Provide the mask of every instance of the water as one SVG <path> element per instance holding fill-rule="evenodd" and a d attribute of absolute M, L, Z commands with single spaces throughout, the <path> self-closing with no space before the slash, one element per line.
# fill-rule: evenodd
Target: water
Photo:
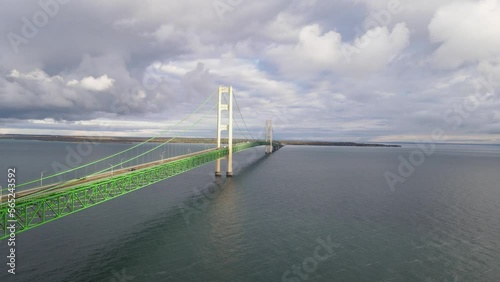
<path fill-rule="evenodd" d="M 500 281 L 500 146 L 439 145 L 434 154 L 425 158 L 411 176 L 391 190 L 384 177 L 386 171 L 398 172 L 399 156 L 406 158 L 417 149 L 410 146 L 403 148 L 366 148 L 287 146 L 266 158 L 263 147 L 236 154 L 236 173 L 233 179 L 214 180 L 212 176 L 214 164 L 210 164 L 103 204 L 61 219 L 18 235 L 18 262 L 16 279 L 7 275 L 4 262 L 0 268 L 0 281 L 295 281 Z M 35 175 L 54 158 L 57 151 L 64 153 L 64 149 L 48 150 L 53 146 L 65 148 L 66 143 L 27 142 L 11 143 L 0 143 L 2 172 L 15 159 L 20 175 Z M 107 144 L 98 154 L 114 151 L 124 145 Z M 7 255 L 6 241 L 0 241 L 0 255 Z M 0 183 L 5 186 L 3 175 Z"/>

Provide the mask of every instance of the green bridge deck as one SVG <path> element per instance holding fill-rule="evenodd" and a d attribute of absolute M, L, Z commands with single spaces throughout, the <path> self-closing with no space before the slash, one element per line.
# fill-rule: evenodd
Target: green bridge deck
<path fill-rule="evenodd" d="M 15 235 L 66 216 L 102 203 L 145 187 L 224 157 L 230 153 L 228 148 L 221 149 L 205 151 L 189 155 L 184 158 L 178 159 L 153 166 L 131 171 L 121 174 L 79 184 L 63 190 L 51 191 L 45 193 L 39 192 L 35 194 L 17 198 L 15 204 L 15 209 L 11 210 L 7 202 L 0 203 L 0 241 L 10 236 L 9 226 L 15 225 Z M 266 142 L 259 141 L 247 143 L 234 144 L 233 154 L 253 147 L 266 145 Z M 275 150 L 282 146 L 274 143 Z"/>

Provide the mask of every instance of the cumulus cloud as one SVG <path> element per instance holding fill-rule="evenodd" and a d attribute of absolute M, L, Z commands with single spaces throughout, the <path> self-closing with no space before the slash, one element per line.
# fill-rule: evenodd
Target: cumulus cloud
<path fill-rule="evenodd" d="M 70 81 L 68 81 L 67 85 L 70 86 L 80 87 L 84 89 L 93 91 L 100 92 L 110 89 L 113 85 L 115 81 L 114 79 L 110 78 L 106 75 L 104 75 L 97 78 L 90 76 L 84 78 L 80 81 L 74 79 Z"/>
<path fill-rule="evenodd" d="M 433 61 L 437 66 L 445 68 L 456 68 L 468 62 L 475 63 L 500 56 L 500 24 L 499 20 L 500 16 L 500 3 L 496 0 L 484 0 L 477 2 L 467 2 L 469 1 L 456 2 L 442 7 L 438 9 L 429 25 L 430 38 L 433 43 L 439 44 L 438 48 L 433 55 Z"/>
<path fill-rule="evenodd" d="M 47 82 L 51 82 L 55 80 L 62 82 L 63 81 L 62 77 L 59 76 L 49 77 L 49 75 L 43 71 L 39 69 L 36 69 L 32 71 L 26 73 L 22 73 L 15 69 L 10 72 L 10 73 L 7 77 L 15 79 L 21 79 L 38 81 Z"/>
<path fill-rule="evenodd" d="M 297 43 L 292 45 L 279 45 L 271 47 L 268 51 L 268 57 L 276 62 L 286 72 L 292 71 L 302 73 L 305 71 L 314 71 L 319 72 L 327 70 L 340 72 L 345 71 L 359 72 L 374 71 L 378 71 L 386 66 L 408 46 L 409 42 L 409 31 L 403 22 L 395 26 L 391 32 L 387 27 L 377 27 L 370 30 L 352 42 L 346 42 L 342 40 L 342 35 L 334 31 L 322 32 L 321 27 L 316 24 L 303 27 L 299 33 Z"/>
<path fill-rule="evenodd" d="M 112 115 L 117 116 L 126 114 L 131 115 L 146 112 L 155 112 L 151 103 L 156 103 L 157 99 L 146 96 L 140 87 L 127 89 L 122 87 L 118 89 L 112 88 L 114 80 L 105 75 L 95 78 L 91 76 L 85 77 L 81 80 L 69 79 L 67 74 L 51 76 L 44 71 L 37 69 L 32 71 L 24 72 L 13 70 L 3 78 L 0 76 L 0 98 L 2 102 L 0 106 L 0 118 L 37 119 L 72 120 L 82 120 L 91 119 L 103 115 Z M 141 85 L 137 81 L 134 85 Z"/>

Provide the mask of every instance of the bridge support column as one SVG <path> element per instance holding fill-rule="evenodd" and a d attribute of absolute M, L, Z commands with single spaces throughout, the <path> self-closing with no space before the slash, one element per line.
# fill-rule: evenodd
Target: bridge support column
<path fill-rule="evenodd" d="M 227 159 L 227 165 L 228 163 L 227 172 L 227 177 L 231 177 L 233 174 L 232 165 L 232 161 L 233 151 L 232 153 L 233 145 L 233 94 L 232 87 L 226 87 L 220 86 L 218 95 L 218 103 L 217 126 L 217 148 L 220 149 L 221 147 L 221 132 L 227 130 L 228 132 L 228 143 L 227 147 L 229 151 Z M 216 165 L 215 176 L 219 177 L 222 175 L 221 168 L 220 159 L 216 159 Z M 222 111 L 228 110 L 228 124 L 222 124 Z M 223 104 L 223 95 L 229 95 L 229 104 Z"/>
<path fill-rule="evenodd" d="M 221 123 L 221 119 L 222 105 L 221 100 L 222 96 L 221 87 L 219 87 L 218 100 L 217 129 L 217 149 L 221 149 L 221 134 L 222 128 Z M 221 168 L 220 159 L 217 159 L 216 162 L 215 176 L 220 178 L 221 174 Z"/>
<path fill-rule="evenodd" d="M 228 149 L 229 149 L 227 165 L 227 171 L 226 176 L 228 177 L 232 177 L 233 175 L 233 94 L 232 87 L 229 87 L 229 99 L 228 110 L 229 114 L 228 121 Z"/>
<path fill-rule="evenodd" d="M 265 138 L 266 143 L 269 142 L 269 143 L 266 147 L 265 153 L 268 154 L 274 153 L 273 152 L 273 133 L 272 124 L 272 120 L 266 120 L 266 140 Z"/>

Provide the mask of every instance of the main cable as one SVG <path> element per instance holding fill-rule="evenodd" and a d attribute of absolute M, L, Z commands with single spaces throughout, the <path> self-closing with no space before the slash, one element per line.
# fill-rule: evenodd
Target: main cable
<path fill-rule="evenodd" d="M 149 153 L 157 149 L 170 142 L 179 136 L 182 133 L 178 133 L 178 136 L 173 137 L 167 141 L 157 146 L 152 149 L 125 161 L 125 163 L 131 161 Z M 40 193 L 46 192 L 57 189 L 65 185 L 65 184 L 70 181 L 66 181 L 55 185 L 54 187 L 49 187 L 46 189 L 38 191 L 35 192 L 25 196 L 26 197 L 31 197 Z M 216 104 L 208 111 L 195 122 L 188 127 L 183 130 L 184 132 L 198 124 L 205 117 L 213 111 L 217 106 L 217 104 Z M 100 171 L 94 173 L 86 176 L 88 177 L 100 174 L 113 169 L 113 168 L 118 166 L 121 164 L 116 164 Z"/>
<path fill-rule="evenodd" d="M 235 101 L 238 111 L 242 119 L 244 125 L 247 131 L 251 137 L 254 141 L 256 140 L 253 136 L 248 128 L 244 118 L 239 107 L 236 97 L 236 95 L 233 95 L 233 97 Z"/>
<path fill-rule="evenodd" d="M 211 100 L 216 93 L 214 92 L 194 111 L 185 118 L 174 125 L 169 127 L 155 136 L 150 138 L 143 142 L 122 151 L 101 159 L 95 161 L 84 165 L 67 170 L 47 176 L 42 178 L 38 178 L 34 180 L 17 185 L 17 187 L 22 187 L 34 183 L 36 183 L 41 180 L 45 180 L 71 172 L 93 165 L 109 159 L 130 151 L 143 145 L 157 138 L 161 135 L 171 130 L 172 128 L 177 126 L 191 117 L 197 112 L 210 100 Z M 7 190 L 7 188 L 2 190 L 2 191 Z"/>

